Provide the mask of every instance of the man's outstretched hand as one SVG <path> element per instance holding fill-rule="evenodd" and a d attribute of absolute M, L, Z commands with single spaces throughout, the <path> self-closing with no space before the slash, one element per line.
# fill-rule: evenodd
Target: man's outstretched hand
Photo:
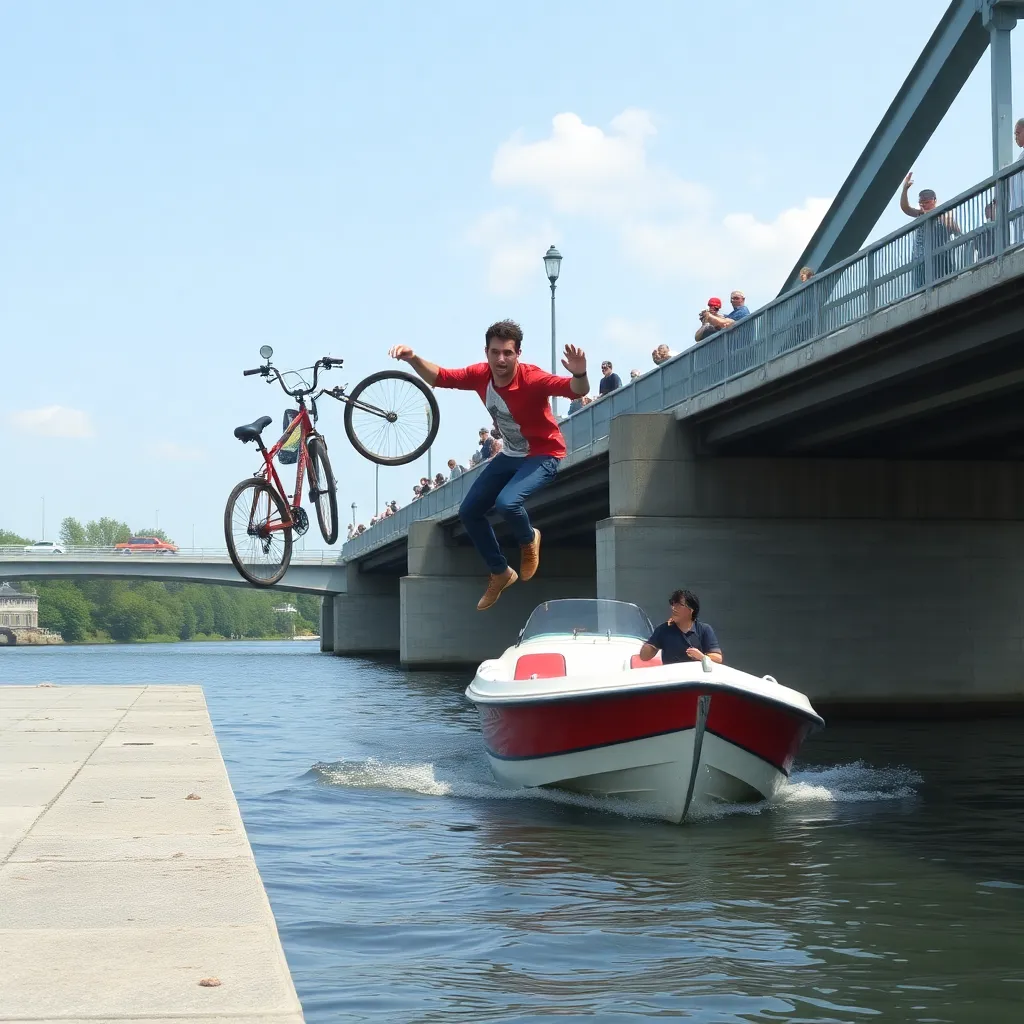
<path fill-rule="evenodd" d="M 404 345 L 395 345 L 389 351 L 389 356 L 395 359 L 408 362 L 415 358 L 415 352 L 410 346 Z"/>
<path fill-rule="evenodd" d="M 580 375 L 587 373 L 587 362 L 585 353 L 582 349 L 572 345 L 566 345 L 564 351 L 564 356 L 561 362 L 564 368 L 573 375 Z"/>

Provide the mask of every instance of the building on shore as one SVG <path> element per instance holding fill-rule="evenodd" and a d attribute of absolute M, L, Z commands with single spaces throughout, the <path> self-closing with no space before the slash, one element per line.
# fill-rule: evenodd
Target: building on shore
<path fill-rule="evenodd" d="M 60 634 L 38 626 L 38 595 L 22 592 L 6 581 L 0 585 L 0 645 L 27 644 L 50 644 L 63 642 Z"/>

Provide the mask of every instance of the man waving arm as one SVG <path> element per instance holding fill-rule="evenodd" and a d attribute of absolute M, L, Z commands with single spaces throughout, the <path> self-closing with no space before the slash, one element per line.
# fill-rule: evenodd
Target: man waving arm
<path fill-rule="evenodd" d="M 573 394 L 580 396 L 589 394 L 590 386 L 587 374 L 587 363 L 585 353 L 582 349 L 572 345 L 565 345 L 563 358 L 561 362 L 563 366 L 573 377 L 570 387 Z"/>

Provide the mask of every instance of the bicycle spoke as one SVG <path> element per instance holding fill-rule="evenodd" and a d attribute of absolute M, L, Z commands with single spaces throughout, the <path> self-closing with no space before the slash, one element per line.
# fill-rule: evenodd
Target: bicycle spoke
<path fill-rule="evenodd" d="M 352 425 L 366 449 L 375 456 L 393 459 L 415 450 L 429 435 L 431 427 L 431 414 L 422 394 L 416 387 L 401 379 L 392 378 L 375 382 L 366 388 L 359 397 L 360 403 L 376 408 L 380 414 L 356 407 L 352 408 Z"/>

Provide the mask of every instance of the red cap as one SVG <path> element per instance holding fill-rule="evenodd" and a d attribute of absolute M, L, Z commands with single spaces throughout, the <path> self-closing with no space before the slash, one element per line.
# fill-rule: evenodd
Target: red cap
<path fill-rule="evenodd" d="M 722 308 L 722 300 L 716 297 L 710 297 L 707 302 L 708 307 L 718 308 Z"/>

